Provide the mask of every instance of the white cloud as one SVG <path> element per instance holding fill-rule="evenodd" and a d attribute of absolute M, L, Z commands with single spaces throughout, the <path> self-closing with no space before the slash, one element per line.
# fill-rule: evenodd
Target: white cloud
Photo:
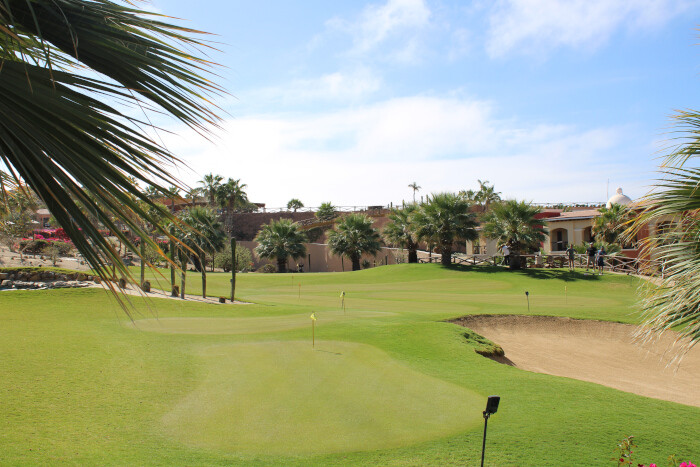
<path fill-rule="evenodd" d="M 492 57 L 505 55 L 511 52 L 543 54 L 560 47 L 594 49 L 602 45 L 619 29 L 624 28 L 631 30 L 654 28 L 663 25 L 672 18 L 698 4 L 697 0 L 501 0 L 492 9 L 489 20 L 490 28 L 487 37 L 487 50 Z"/>
<path fill-rule="evenodd" d="M 253 92 L 246 96 L 241 96 L 241 100 L 248 100 L 256 102 L 270 102 L 288 104 L 308 103 L 310 101 L 339 102 L 344 103 L 355 101 L 367 97 L 382 88 L 382 79 L 365 66 L 353 70 L 329 73 L 315 79 L 302 79 L 293 81 L 283 86 L 264 88 Z"/>
<path fill-rule="evenodd" d="M 565 125 L 530 125 L 496 118 L 491 103 L 462 99 L 430 97 L 409 97 L 386 101 L 374 105 L 310 115 L 268 115 L 225 121 L 225 133 L 209 145 L 186 130 L 167 139 L 168 146 L 187 161 L 196 173 L 180 174 L 187 181 L 194 184 L 204 173 L 215 172 L 227 177 L 240 178 L 248 184 L 251 200 L 281 207 L 292 197 L 300 198 L 307 206 L 315 206 L 326 200 L 338 205 L 374 205 L 408 200 L 412 194 L 406 185 L 415 180 L 428 192 L 474 188 L 478 179 L 489 179 L 506 196 L 545 202 L 556 201 L 604 201 L 606 179 L 618 180 L 630 197 L 642 194 L 640 174 L 645 164 L 639 164 L 632 175 L 624 164 L 613 162 L 625 159 L 621 148 L 629 146 L 626 128 L 602 128 L 583 130 Z"/>
<path fill-rule="evenodd" d="M 416 32 L 424 28 L 429 24 L 431 13 L 424 0 L 389 0 L 383 5 L 370 5 L 365 8 L 357 21 L 349 21 L 339 18 L 333 18 L 326 23 L 331 29 L 343 31 L 351 35 L 353 40 L 351 54 L 360 55 L 373 51 L 383 44 L 398 38 L 404 39 L 393 45 L 392 50 L 389 54 L 393 60 L 404 62 L 411 62 L 416 60 L 422 48 L 415 37 Z"/>

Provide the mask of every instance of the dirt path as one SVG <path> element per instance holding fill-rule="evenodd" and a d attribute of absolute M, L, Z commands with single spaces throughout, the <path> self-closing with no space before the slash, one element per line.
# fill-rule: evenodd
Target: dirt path
<path fill-rule="evenodd" d="M 505 352 L 505 358 L 499 360 L 525 370 L 573 378 L 596 383 L 631 393 L 700 407 L 700 345 L 690 350 L 679 363 L 667 365 L 672 357 L 676 334 L 668 331 L 657 342 L 640 344 L 632 338 L 638 326 L 607 322 L 554 317 L 487 315 L 466 317 L 454 322 L 471 329 L 501 346 Z"/>
<path fill-rule="evenodd" d="M 121 292 L 130 295 L 137 296 L 141 296 L 149 298 L 160 298 L 184 301 L 191 301 L 203 303 L 208 303 L 220 305 L 218 296 L 209 296 L 205 299 L 200 295 L 185 294 L 185 300 L 181 299 L 179 296 L 175 297 L 171 296 L 170 294 L 160 290 L 154 289 L 150 292 L 146 293 L 136 287 L 132 284 L 127 284 L 126 289 L 120 289 L 115 285 L 116 289 Z M 228 298 L 225 304 L 228 305 L 244 305 L 251 304 L 248 302 L 242 302 L 237 300 L 232 303 Z M 89 287 L 104 289 L 107 293 L 107 290 L 105 286 L 98 284 L 94 284 Z"/>

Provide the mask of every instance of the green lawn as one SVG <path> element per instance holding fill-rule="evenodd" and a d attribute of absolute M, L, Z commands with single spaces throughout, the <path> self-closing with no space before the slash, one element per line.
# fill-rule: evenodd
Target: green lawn
<path fill-rule="evenodd" d="M 502 406 L 489 422 L 488 465 L 609 465 L 617 440 L 632 433 L 639 445 L 636 460 L 661 463 L 673 452 L 686 459 L 700 459 L 696 427 L 700 425 L 700 409 L 647 398 L 580 381 L 527 372 L 493 362 L 476 354 L 463 329 L 443 320 L 471 313 L 528 313 L 524 291 L 530 291 L 530 313 L 634 322 L 637 279 L 624 276 L 587 276 L 559 271 L 514 272 L 487 268 L 446 268 L 428 264 L 382 267 L 354 273 L 318 274 L 238 274 L 237 296 L 254 305 L 217 305 L 157 299 L 132 298 L 135 323 L 129 321 L 114 300 L 101 290 L 0 291 L 0 465 L 53 464 L 126 465 L 478 465 L 483 427 L 481 416 L 487 395 L 500 394 Z M 229 274 L 208 274 L 209 295 L 228 295 Z M 188 292 L 196 293 L 201 285 L 196 274 L 188 273 Z M 316 347 L 311 349 L 311 312 L 316 313 Z M 340 309 L 340 291 L 346 291 L 346 313 Z"/>

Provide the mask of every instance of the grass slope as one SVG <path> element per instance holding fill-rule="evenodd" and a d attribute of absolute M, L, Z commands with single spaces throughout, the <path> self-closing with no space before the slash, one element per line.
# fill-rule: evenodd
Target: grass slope
<path fill-rule="evenodd" d="M 465 329 L 441 320 L 469 313 L 527 313 L 524 290 L 530 291 L 531 313 L 633 322 L 636 280 L 625 276 L 586 276 L 557 271 L 519 273 L 485 268 L 444 269 L 437 265 L 399 265 L 352 273 L 290 275 L 238 275 L 239 297 L 259 304 L 242 306 L 209 305 L 171 300 L 134 301 L 137 318 L 206 318 L 225 318 L 232 331 L 211 334 L 209 322 L 200 333 L 136 331 L 113 300 L 100 290 L 0 291 L 0 464 L 207 465 L 476 465 L 479 460 L 482 430 L 479 419 L 487 394 L 501 394 L 501 407 L 489 424 L 488 463 L 500 465 L 607 465 L 617 440 L 632 433 L 639 445 L 636 459 L 646 462 L 662 460 L 673 452 L 686 459 L 700 459 L 695 427 L 700 424 L 700 409 L 633 395 L 594 384 L 518 370 L 480 357 L 464 336 Z M 334 353 L 309 352 L 310 327 L 257 325 L 271 319 L 294 320 L 318 311 L 316 338 L 347 360 L 337 365 Z M 211 295 L 226 295 L 229 275 L 208 274 Z M 339 291 L 345 290 L 348 319 L 324 319 L 324 312 L 340 309 Z M 240 333 L 231 318 L 241 318 L 250 332 Z M 196 286 L 195 274 L 188 274 L 188 288 Z M 361 312 L 392 312 L 357 316 Z"/>

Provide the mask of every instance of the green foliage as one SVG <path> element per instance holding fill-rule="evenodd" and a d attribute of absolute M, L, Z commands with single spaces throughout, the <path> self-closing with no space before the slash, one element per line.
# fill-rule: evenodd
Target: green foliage
<path fill-rule="evenodd" d="M 442 264 L 446 266 L 450 265 L 453 245 L 455 241 L 473 240 L 478 237 L 476 230 L 477 225 L 476 216 L 470 211 L 470 203 L 462 197 L 452 193 L 434 193 L 428 202 L 422 205 L 411 217 L 411 221 L 415 226 L 415 234 L 422 240 L 429 244 L 437 245 L 442 256 Z"/>
<path fill-rule="evenodd" d="M 495 343 L 471 330 L 467 330 L 463 335 L 468 343 L 474 347 L 474 351 L 482 356 L 491 357 L 503 357 L 505 353 L 501 346 Z"/>
<path fill-rule="evenodd" d="M 592 231 L 596 238 L 603 241 L 608 244 L 618 243 L 620 237 L 631 221 L 632 214 L 627 207 L 617 204 L 613 204 L 610 209 L 604 207 L 599 209 L 600 215 L 595 218 Z"/>
<path fill-rule="evenodd" d="M 337 217 L 337 213 L 335 208 L 331 202 L 326 202 L 321 204 L 321 205 L 315 214 L 316 218 L 321 221 L 326 221 L 335 219 Z"/>
<path fill-rule="evenodd" d="M 65 256 L 71 253 L 74 247 L 69 243 L 58 241 L 49 241 L 41 239 L 36 240 L 24 240 L 19 242 L 20 249 L 25 253 L 32 254 L 49 254 L 45 251 L 52 245 L 60 256 Z"/>
<path fill-rule="evenodd" d="M 141 130 L 149 120 L 139 113 L 120 111 L 121 106 L 150 110 L 168 115 L 203 133 L 219 119 L 209 108 L 211 95 L 222 91 L 205 75 L 211 61 L 191 54 L 202 44 L 192 38 L 199 32 L 162 21 L 164 16 L 143 12 L 127 4 L 105 1 L 5 1 L 0 9 L 0 21 L 3 25 L 2 66 L 0 70 L 0 120 L 4 122 L 0 145 L 0 155 L 7 170 L 2 176 L 3 180 L 11 179 L 15 185 L 26 183 L 44 203 L 86 259 L 103 278 L 112 275 L 108 263 L 114 263 L 121 274 L 129 274 L 98 230 L 99 223 L 114 232 L 130 251 L 136 251 L 129 237 L 116 226 L 117 220 L 139 236 L 145 234 L 141 225 L 152 220 L 136 201 L 152 202 L 138 189 L 138 181 L 163 189 L 169 184 L 179 185 L 179 181 L 166 170 L 178 158 Z"/>
<path fill-rule="evenodd" d="M 292 198 L 287 204 L 287 209 L 289 210 L 293 210 L 293 212 L 295 212 L 299 209 L 304 207 L 304 205 L 299 199 L 295 198 Z"/>
<path fill-rule="evenodd" d="M 547 229 L 542 225 L 546 222 L 542 219 L 535 219 L 536 215 L 541 212 L 540 208 L 523 201 L 507 200 L 507 201 L 493 205 L 490 212 L 484 217 L 483 234 L 488 238 L 497 240 L 499 245 L 509 244 L 513 255 L 530 250 L 539 250 L 540 243 L 544 241 Z"/>
<path fill-rule="evenodd" d="M 382 236 L 387 243 L 392 246 L 408 250 L 408 262 L 413 263 L 417 262 L 418 237 L 415 231 L 416 227 L 412 222 L 411 215 L 415 212 L 417 208 L 415 204 L 407 205 L 400 209 L 393 209 L 388 217 L 390 221 L 386 224 L 382 232 Z"/>
<path fill-rule="evenodd" d="M 368 254 L 375 255 L 381 248 L 379 232 L 373 227 L 373 220 L 364 214 L 351 214 L 340 219 L 336 224 L 336 228 L 328 233 L 328 243 L 331 253 L 336 255 L 348 257 L 352 263 L 352 271 L 360 270 L 360 259 L 363 254 Z"/>
<path fill-rule="evenodd" d="M 268 263 L 259 268 L 258 268 L 257 272 L 266 273 L 275 273 L 277 270 L 274 265 Z"/>
<path fill-rule="evenodd" d="M 236 271 L 243 272 L 248 272 L 251 268 L 251 264 L 253 260 L 251 250 L 238 244 L 236 247 Z M 230 272 L 232 269 L 232 262 L 231 247 L 228 243 L 226 247 L 215 256 L 215 267 L 221 269 L 225 272 Z"/>
<path fill-rule="evenodd" d="M 306 249 L 304 245 L 306 238 L 304 232 L 299 229 L 299 225 L 289 219 L 281 219 L 278 221 L 271 220 L 270 223 L 262 227 L 255 239 L 259 244 L 255 249 L 256 254 L 261 258 L 268 258 L 277 260 L 278 272 L 286 272 L 286 263 L 289 257 L 296 259 L 306 256 Z"/>
<path fill-rule="evenodd" d="M 664 265 L 664 276 L 659 285 L 651 284 L 647 287 L 642 305 L 647 317 L 647 325 L 651 333 L 682 326 L 683 342 L 683 352 L 700 341 L 700 189 L 700 170 L 697 166 L 697 161 L 700 156 L 700 112 L 690 110 L 678 112 L 675 116 L 677 123 L 680 143 L 669 151 L 664 160 L 661 173 L 663 180 L 658 181 L 654 190 L 642 200 L 645 208 L 626 234 L 627 238 L 634 238 L 641 229 L 651 226 L 655 230 L 642 244 L 642 255 L 649 255 L 653 252 L 655 259 Z M 661 229 L 660 226 L 670 222 L 671 228 Z"/>
<path fill-rule="evenodd" d="M 216 201 L 221 208 L 225 208 L 229 207 L 233 210 L 249 208 L 251 204 L 248 199 L 247 193 L 245 192 L 246 184 L 241 184 L 239 179 L 236 180 L 229 178 L 227 182 L 217 187 L 215 191 L 215 197 Z"/>

